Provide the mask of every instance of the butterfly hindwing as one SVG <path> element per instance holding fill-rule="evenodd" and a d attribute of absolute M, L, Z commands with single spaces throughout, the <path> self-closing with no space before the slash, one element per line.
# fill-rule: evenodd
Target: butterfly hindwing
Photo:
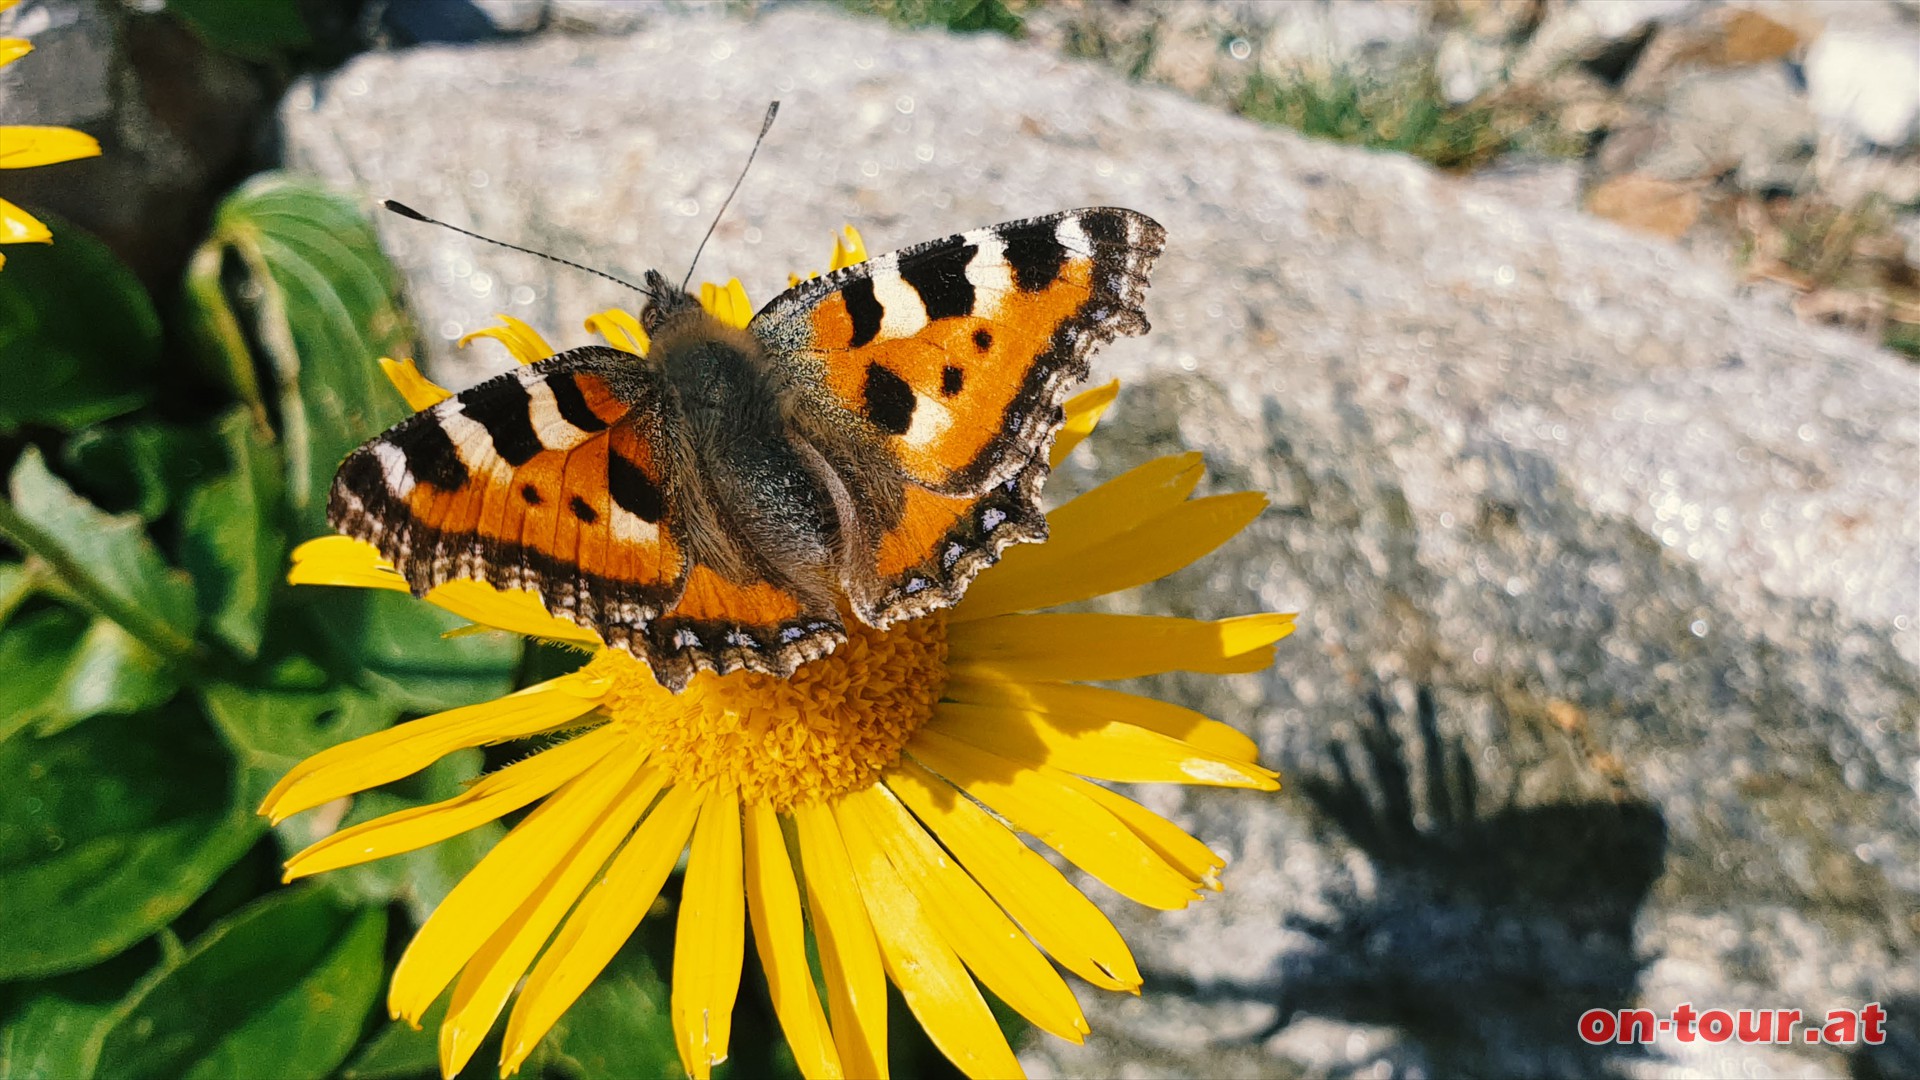
<path fill-rule="evenodd" d="M 372 543 L 418 594 L 455 579 L 469 578 L 537 593 L 551 613 L 608 636 L 652 619 L 675 604 L 683 589 L 689 562 L 674 528 L 659 444 L 662 413 L 656 385 L 629 355 L 609 348 L 583 348 L 500 375 L 418 413 L 349 455 L 336 476 L 328 510 L 337 530 Z"/>
<path fill-rule="evenodd" d="M 1164 229 L 1144 215 L 1120 208 L 1092 208 L 1008 223 L 915 246 L 800 283 L 762 309 L 749 326 L 775 356 L 792 359 L 822 407 L 849 413 L 886 447 L 909 480 L 947 495 L 982 495 L 1019 473 L 1050 439 L 1060 422 L 1059 406 L 1071 386 L 1086 376 L 1092 351 L 1117 336 L 1142 334 L 1149 328 L 1141 306 L 1150 269 L 1164 243 Z"/>
<path fill-rule="evenodd" d="M 997 560 L 1004 549 L 1015 543 L 1044 541 L 1048 525 L 1038 503 L 1049 470 L 1044 453 L 1015 476 L 980 496 L 949 496 L 913 485 L 905 487 L 900 517 L 880 534 L 873 560 L 849 566 L 846 576 L 849 598 L 863 621 L 882 628 L 904 619 L 915 618 L 957 603 L 974 577 Z"/>

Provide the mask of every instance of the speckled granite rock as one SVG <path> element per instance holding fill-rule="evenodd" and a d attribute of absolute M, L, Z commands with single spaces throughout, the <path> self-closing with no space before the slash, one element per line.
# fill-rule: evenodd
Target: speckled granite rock
<path fill-rule="evenodd" d="M 1153 791 L 1147 797 L 1233 857 L 1224 894 L 1167 917 L 1111 903 L 1151 979 L 1141 1000 L 1082 993 L 1097 1035 L 1082 1049 L 1036 1038 L 1025 1058 L 1037 1072 L 1065 1075 L 1674 1071 L 1830 1074 L 1880 1060 L 1807 1047 L 1585 1047 L 1572 1021 L 1587 1006 L 1758 1005 L 1824 1010 L 1878 999 L 1911 1025 L 1919 998 L 1920 786 L 1920 376 L 1895 358 L 1738 301 L 1726 273 L 1571 211 L 1510 205 L 1410 161 L 1307 142 L 1006 40 L 900 33 L 811 10 L 780 9 L 752 24 L 699 13 L 657 16 L 631 37 L 540 36 L 515 45 L 370 56 L 294 94 L 284 113 L 289 159 L 339 184 L 632 277 L 651 266 L 680 272 L 745 154 L 766 99 L 783 99 L 782 119 L 701 263 L 701 276 L 737 275 L 764 301 L 794 268 L 821 265 L 834 227 L 854 220 L 877 250 L 1073 204 L 1118 203 L 1153 214 L 1171 236 L 1149 302 L 1153 335 L 1114 345 L 1095 368 L 1128 384 L 1113 418 L 1056 481 L 1068 490 L 1179 445 L 1206 451 L 1216 487 L 1270 491 L 1274 508 L 1217 557 L 1122 604 L 1214 615 L 1263 606 L 1304 612 L 1272 673 L 1222 684 L 1175 678 L 1157 686 L 1252 729 L 1291 784 L 1281 796 Z M 455 356 L 449 342 L 505 310 L 574 343 L 584 313 L 634 299 L 599 280 L 393 218 L 383 234 L 412 282 L 434 372 L 460 383 L 505 365 L 504 356 Z"/>

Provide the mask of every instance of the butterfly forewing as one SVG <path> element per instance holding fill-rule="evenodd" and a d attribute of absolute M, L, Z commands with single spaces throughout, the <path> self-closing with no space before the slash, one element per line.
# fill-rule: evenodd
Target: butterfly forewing
<path fill-rule="evenodd" d="M 339 531 L 372 543 L 418 594 L 462 577 L 537 592 L 550 612 L 607 636 L 656 617 L 680 597 L 688 567 L 671 519 L 661 455 L 655 452 L 663 412 L 655 384 L 630 355 L 603 347 L 570 351 L 491 379 L 411 417 L 350 455 L 337 474 L 329 504 L 330 520 Z"/>

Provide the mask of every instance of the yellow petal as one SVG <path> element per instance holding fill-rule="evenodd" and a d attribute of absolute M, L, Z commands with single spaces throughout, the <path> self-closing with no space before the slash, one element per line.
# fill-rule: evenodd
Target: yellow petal
<path fill-rule="evenodd" d="M 537 595 L 527 590 L 502 590 L 480 581 L 462 579 L 445 583 L 427 592 L 425 599 L 449 612 L 483 626 L 532 637 L 590 647 L 603 645 L 596 632 L 549 614 Z M 405 579 L 367 542 L 344 536 L 329 536 L 307 541 L 293 550 L 288 580 L 292 584 L 332 585 L 410 591 Z"/>
<path fill-rule="evenodd" d="M 1117 793 L 1093 783 L 1067 778 L 1072 786 L 1111 812 L 1144 842 L 1171 865 L 1217 891 L 1223 888 L 1216 875 L 1226 866 L 1225 860 L 1200 841 L 1166 819 Z"/>
<path fill-rule="evenodd" d="M 1293 614 L 1258 614 L 1212 621 L 1141 615 L 1044 613 L 1000 616 L 949 626 L 950 669 L 965 676 L 984 672 L 988 677 L 1066 681 L 1105 681 L 1180 670 L 1218 674 L 1248 673 L 1263 670 L 1272 663 L 1272 643 L 1293 631 Z"/>
<path fill-rule="evenodd" d="M 1024 1077 L 1024 1073 L 974 983 L 954 951 L 933 925 L 867 828 L 864 816 L 842 801 L 834 818 L 840 827 L 856 883 L 876 931 L 886 970 L 934 1045 L 967 1076 L 978 1078 Z"/>
<path fill-rule="evenodd" d="M 7 11 L 18 4 L 20 0 L 0 0 L 0 13 Z"/>
<path fill-rule="evenodd" d="M 1253 763 L 1258 756 L 1255 742 L 1235 728 L 1175 704 L 1103 687 L 1039 682 L 1013 682 L 950 678 L 942 692 L 944 700 L 984 705 L 996 705 L 1066 716 L 1069 723 L 1099 720 L 1131 724 L 1183 741 L 1207 753 L 1238 762 Z"/>
<path fill-rule="evenodd" d="M 62 127 L 21 125 L 17 126 L 0 126 L 0 169 L 14 169 L 41 166 L 97 156 L 101 153 L 100 145 L 94 137 L 78 130 Z"/>
<path fill-rule="evenodd" d="M 753 312 L 743 287 L 737 278 L 733 278 L 723 287 L 703 282 L 701 288 L 700 303 L 715 319 L 726 325 L 744 329 L 752 317 Z"/>
<path fill-rule="evenodd" d="M 424 410 L 451 396 L 451 392 L 435 384 L 421 373 L 412 359 L 408 358 L 398 360 L 382 357 L 378 361 L 381 370 L 410 407 L 416 411 Z"/>
<path fill-rule="evenodd" d="M 801 1074 L 809 1080 L 837 1080 L 844 1075 L 807 959 L 805 934 L 793 872 L 778 818 L 768 804 L 758 802 L 745 806 L 744 845 L 746 898 L 757 951 L 775 1012 Z"/>
<path fill-rule="evenodd" d="M 671 983 L 670 1012 L 683 1067 L 694 1080 L 709 1080 L 713 1067 L 728 1058 L 732 1014 L 737 994 L 744 949 L 743 927 L 744 917 L 741 804 L 736 790 L 712 791 L 707 795 L 692 837 L 677 924 Z"/>
<path fill-rule="evenodd" d="M 633 314 L 621 309 L 609 309 L 590 316 L 585 320 L 585 327 L 588 331 L 600 335 L 610 346 L 642 356 L 646 356 L 650 346 L 649 336 L 639 321 Z"/>
<path fill-rule="evenodd" d="M 876 935 L 856 887 L 842 836 L 830 810 L 820 803 L 797 806 L 793 812 L 810 917 L 829 996 L 829 1013 L 838 1056 L 847 1076 L 864 1078 L 888 1076 L 886 980 Z"/>
<path fill-rule="evenodd" d="M 29 40 L 18 38 L 0 38 L 0 68 L 32 52 L 33 46 Z M 1 10 L 7 5 L 0 5 Z"/>
<path fill-rule="evenodd" d="M 523 737 L 570 723 L 597 707 L 603 688 L 599 681 L 575 673 L 541 683 L 496 700 L 458 708 L 411 721 L 340 744 L 305 759 L 288 772 L 267 795 L 259 811 L 276 823 L 296 813 L 415 773 L 455 750 Z"/>
<path fill-rule="evenodd" d="M 514 989 L 563 918 L 621 842 L 631 834 L 636 823 L 663 786 L 666 776 L 661 770 L 642 767 L 604 812 L 584 826 L 580 835 L 527 898 L 486 941 L 462 970 L 438 1036 L 442 1076 L 458 1075 L 482 1043 Z"/>
<path fill-rule="evenodd" d="M 1113 889 L 1141 904 L 1164 910 L 1181 909 L 1197 898 L 1197 880 L 1183 875 L 1145 845 L 1125 824 L 1080 792 L 1062 782 L 1071 778 L 1053 770 L 1010 762 L 929 729 L 920 730 L 908 747 L 914 759 Z"/>
<path fill-rule="evenodd" d="M 869 257 L 861 235 L 853 225 L 847 223 L 843 228 L 844 238 L 836 236 L 834 249 L 829 262 L 829 272 L 834 271 L 866 261 Z"/>
<path fill-rule="evenodd" d="M 1203 475 L 1202 456 L 1192 452 L 1159 458 L 1140 465 L 1054 509 L 1047 515 L 1049 534 L 1046 544 L 1017 546 L 1003 553 L 1001 561 L 978 581 L 969 595 L 989 586 L 996 591 L 1017 593 L 1024 588 L 1045 586 L 1048 579 L 1044 568 L 1083 554 L 1185 501 Z"/>
<path fill-rule="evenodd" d="M 501 590 L 483 582 L 463 579 L 448 582 L 429 591 L 424 599 L 446 610 L 481 625 L 526 636 L 589 647 L 599 646 L 603 643 L 596 632 L 549 614 L 536 593 L 517 589 Z"/>
<path fill-rule="evenodd" d="M 0 244 L 36 242 L 41 243 L 50 243 L 52 239 L 51 231 L 38 219 L 13 203 L 0 198 Z"/>
<path fill-rule="evenodd" d="M 453 978 L 537 890 L 577 843 L 599 822 L 641 768 L 645 751 L 623 744 L 544 801 L 502 839 L 448 894 L 409 944 L 396 967 L 390 984 L 389 1009 L 394 1016 L 414 1024 Z"/>
<path fill-rule="evenodd" d="M 299 545 L 291 552 L 291 565 L 287 579 L 290 584 L 328 585 L 410 591 L 403 577 L 370 544 L 350 537 L 333 535 L 313 539 Z"/>
<path fill-rule="evenodd" d="M 1117 379 L 1104 385 L 1083 391 L 1064 403 L 1065 420 L 1049 453 L 1050 466 L 1057 469 L 1074 448 L 1092 432 L 1104 413 L 1117 397 L 1120 384 Z"/>
<path fill-rule="evenodd" d="M 1134 783 L 1174 783 L 1276 790 L 1275 774 L 1261 767 L 1212 755 L 1167 736 L 1138 727 L 1081 716 L 1051 714 L 1021 709 L 947 702 L 937 706 L 931 728 L 1011 760 L 1048 765 L 1064 771 L 1103 780 Z"/>
<path fill-rule="evenodd" d="M 1010 575 L 984 575 L 955 610 L 954 619 L 963 621 L 1018 611 L 1051 607 L 1132 588 L 1182 569 L 1216 549 L 1251 523 L 1268 504 L 1265 495 L 1245 491 L 1183 502 L 1090 550 L 1053 551 L 1051 543 L 1027 547 L 1037 554 L 1021 561 Z"/>
<path fill-rule="evenodd" d="M 969 874 L 956 865 L 884 785 L 877 785 L 843 796 L 836 809 L 840 819 L 856 814 L 923 910 L 930 924 L 982 984 L 1036 1026 L 1078 1045 L 1089 1029 L 1073 994 L 1045 958 Z"/>
<path fill-rule="evenodd" d="M 511 316 L 497 313 L 496 317 L 504 325 L 484 328 L 464 335 L 455 344 L 462 349 L 476 339 L 489 338 L 498 341 L 505 346 L 516 361 L 522 364 L 533 363 L 553 355 L 555 351 L 533 328 L 523 321 Z"/>
<path fill-rule="evenodd" d="M 481 777 L 457 796 L 429 805 L 397 811 L 329 835 L 286 860 L 284 880 L 289 881 L 418 849 L 469 830 L 546 796 L 593 764 L 623 732 L 607 724 Z"/>
<path fill-rule="evenodd" d="M 507 1023 L 502 1054 L 502 1077 L 513 1074 L 561 1016 L 568 1009 L 634 932 L 686 847 L 700 803 L 700 793 L 682 786 L 669 789 L 615 858 L 603 879 L 590 890 L 532 971 Z"/>
<path fill-rule="evenodd" d="M 1110 990 L 1137 992 L 1142 980 L 1129 948 L 1111 922 L 1047 860 L 1031 849 L 1011 830 L 964 795 L 911 759 L 904 759 L 885 776 L 888 788 L 899 797 L 1034 941 L 1068 969 L 1095 985 Z"/>

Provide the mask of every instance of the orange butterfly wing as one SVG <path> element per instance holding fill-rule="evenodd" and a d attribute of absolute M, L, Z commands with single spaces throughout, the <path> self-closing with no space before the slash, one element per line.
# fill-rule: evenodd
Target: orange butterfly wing
<path fill-rule="evenodd" d="M 1045 539 L 1045 522 L 1037 504 L 1047 473 L 1045 452 L 1062 420 L 1060 403 L 1088 373 L 1091 352 L 1117 336 L 1142 334 L 1149 328 L 1142 307 L 1149 273 L 1164 244 L 1164 230 L 1148 217 L 1122 208 L 1092 208 L 1003 224 L 912 247 L 800 283 L 765 307 L 749 326 L 773 355 L 802 373 L 821 427 L 853 425 L 892 461 L 907 484 L 897 506 L 857 499 L 863 545 L 843 568 L 850 600 L 862 620 L 881 626 L 956 603 L 972 578 L 1011 543 Z"/>
<path fill-rule="evenodd" d="M 335 476 L 328 518 L 340 532 L 371 542 L 397 568 L 417 594 L 460 577 L 538 593 L 549 611 L 620 645 L 681 598 L 690 565 L 675 529 L 658 442 L 661 414 L 657 392 L 637 358 L 607 347 L 574 350 L 491 379 L 411 417 L 350 454 Z"/>

